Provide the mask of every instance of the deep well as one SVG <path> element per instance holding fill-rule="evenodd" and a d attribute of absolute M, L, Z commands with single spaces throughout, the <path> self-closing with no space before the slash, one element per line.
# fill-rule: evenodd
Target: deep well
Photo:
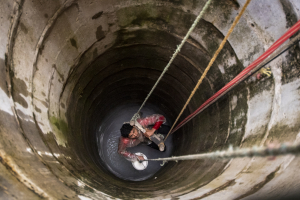
<path fill-rule="evenodd" d="M 300 185 L 299 158 L 292 155 L 269 158 L 242 158 L 230 160 L 201 160 L 170 162 L 151 178 L 143 181 L 126 181 L 113 176 L 99 157 L 95 133 L 109 112 L 117 107 L 132 104 L 141 104 L 205 3 L 205 0 L 113 0 L 55 0 L 0 0 L 0 7 L 0 157 L 0 199 L 144 199 L 282 199 L 297 198 Z M 175 155 L 185 155 L 225 149 L 231 144 L 236 147 L 246 147 L 265 144 L 269 141 L 294 142 L 300 139 L 300 49 L 297 45 L 268 65 L 272 72 L 271 77 L 265 76 L 258 80 L 256 76 L 252 76 L 172 135 Z M 234 31 L 184 113 L 182 119 L 193 111 L 259 56 L 300 18 L 300 0 L 252 0 Z M 148 105 L 155 105 L 174 121 L 230 26 L 244 4 L 246 0 L 213 0 L 212 5 L 197 26 L 149 100 Z"/>

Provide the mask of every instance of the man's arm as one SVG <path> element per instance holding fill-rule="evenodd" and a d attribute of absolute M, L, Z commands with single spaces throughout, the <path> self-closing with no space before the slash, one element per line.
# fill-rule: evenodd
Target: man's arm
<path fill-rule="evenodd" d="M 147 117 L 139 120 L 138 121 L 142 126 L 146 127 L 154 124 L 153 128 L 149 130 L 150 129 L 146 130 L 145 136 L 148 137 L 152 136 L 157 129 L 159 129 L 162 124 L 166 122 L 166 120 L 164 116 L 159 114 L 154 114 L 152 115 Z"/>
<path fill-rule="evenodd" d="M 154 125 L 153 127 L 156 131 L 161 125 L 162 124 L 166 122 L 166 121 L 165 117 L 162 115 L 158 114 L 155 114 L 148 116 L 142 119 L 138 119 L 138 121 L 142 126 L 146 127 L 150 125 Z"/>
<path fill-rule="evenodd" d="M 138 157 L 134 154 L 129 152 L 130 151 L 126 151 L 127 146 L 128 147 L 132 147 L 136 146 L 141 142 L 137 139 L 132 139 L 128 138 L 120 137 L 118 149 L 118 153 L 123 156 L 123 157 L 129 161 L 136 161 Z"/>

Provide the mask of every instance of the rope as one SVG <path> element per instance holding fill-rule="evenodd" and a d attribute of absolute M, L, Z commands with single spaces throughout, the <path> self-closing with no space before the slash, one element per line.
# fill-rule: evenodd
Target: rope
<path fill-rule="evenodd" d="M 158 79 L 153 87 L 147 96 L 143 103 L 139 109 L 137 113 L 139 113 L 145 104 L 148 99 L 151 95 L 156 87 L 160 81 L 162 77 L 166 72 L 177 55 L 180 51 L 182 47 L 188 38 L 192 31 L 193 31 L 197 24 L 204 14 L 212 0 L 208 0 L 206 4 L 205 5 L 202 10 L 197 17 L 189 30 L 179 46 L 177 46 L 177 48 L 174 53 L 169 62 Z"/>
<path fill-rule="evenodd" d="M 283 143 L 281 144 L 277 146 L 279 147 L 260 147 L 254 146 L 251 148 L 239 148 L 233 149 L 232 145 L 227 149 L 229 150 L 221 151 L 217 151 L 209 153 L 197 154 L 181 156 L 164 158 L 152 159 L 148 159 L 144 161 L 165 161 L 172 161 L 185 160 L 206 159 L 229 159 L 241 157 L 250 157 L 257 156 L 259 157 L 274 156 L 290 154 L 299 154 L 300 152 L 300 143 L 294 144 Z"/>
<path fill-rule="evenodd" d="M 204 78 L 209 70 L 216 59 L 218 55 L 223 48 L 228 38 L 244 12 L 251 0 L 247 0 L 247 2 L 246 2 L 238 16 L 236 17 L 227 34 L 223 40 L 219 47 L 215 53 L 213 57 L 210 61 L 204 72 L 198 82 L 184 106 L 181 111 L 170 130 L 170 131 L 164 140 L 165 142 L 169 135 L 172 131 L 175 125 L 185 109 L 193 96 Z"/>
<path fill-rule="evenodd" d="M 282 36 L 266 51 L 257 59 L 246 68 L 232 80 L 201 105 L 198 109 L 191 114 L 176 126 L 176 127 L 172 132 L 172 133 L 179 129 L 180 128 L 194 117 L 205 109 L 213 103 L 223 95 L 230 91 L 230 90 L 248 77 L 250 76 L 257 71 L 257 70 L 262 67 L 256 66 L 262 63 L 263 67 L 267 61 L 266 60 L 273 52 L 277 50 L 280 45 L 281 45 L 288 39 L 297 32 L 300 28 L 300 20 L 292 27 Z M 298 36 L 294 38 L 290 41 L 288 45 L 291 43 L 295 42 L 299 36 L 298 34 Z M 286 45 L 281 48 L 281 49 L 285 47 Z"/>
<path fill-rule="evenodd" d="M 149 159 L 149 161 L 163 161 L 163 165 L 168 161 L 188 160 L 197 159 L 206 159 L 204 158 L 214 159 L 218 158 L 223 159 L 242 157 L 247 157 L 258 156 L 262 157 L 266 156 L 270 156 L 290 154 L 296 154 L 300 153 L 300 143 L 292 145 L 288 145 L 284 143 L 279 147 L 275 148 L 265 147 L 260 147 L 254 146 L 251 148 L 235 149 L 234 151 L 231 145 L 227 151 L 218 151 L 210 153 L 184 156 L 175 157 L 167 158 Z M 269 59 L 265 60 L 257 67 L 247 77 L 251 76 L 259 70 L 281 55 L 295 45 L 299 43 L 300 39 L 300 33 L 296 36 L 289 42 L 287 44 L 276 50 L 276 54 L 270 55 Z M 238 82 L 241 83 L 242 81 Z M 235 86 L 238 84 L 234 85 Z"/>

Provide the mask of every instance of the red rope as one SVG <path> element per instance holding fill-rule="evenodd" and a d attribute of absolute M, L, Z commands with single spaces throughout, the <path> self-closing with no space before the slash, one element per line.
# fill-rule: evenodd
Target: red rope
<path fill-rule="evenodd" d="M 232 80 L 201 105 L 201 106 L 176 126 L 172 132 L 173 133 L 201 112 L 211 104 L 216 101 L 218 97 L 227 91 L 236 84 L 242 79 L 250 73 L 251 73 L 251 69 L 252 70 L 263 61 L 272 53 L 282 44 L 300 29 L 300 20 L 292 27 L 282 36 L 265 52 L 262 55 L 246 68 Z"/>

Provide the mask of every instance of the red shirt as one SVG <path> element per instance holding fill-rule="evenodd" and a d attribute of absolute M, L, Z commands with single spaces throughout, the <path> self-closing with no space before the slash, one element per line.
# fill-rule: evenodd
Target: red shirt
<path fill-rule="evenodd" d="M 139 130 L 139 133 L 138 138 L 135 139 L 125 138 L 121 136 L 119 141 L 118 152 L 120 154 L 130 161 L 136 161 L 136 155 L 126 151 L 126 148 L 131 147 L 137 146 L 139 143 L 148 141 L 147 140 L 147 139 Z M 136 120 L 145 128 L 150 125 L 153 125 L 154 123 L 153 129 L 157 129 L 156 130 L 161 126 L 161 124 L 165 123 L 166 120 L 164 116 L 159 114 L 153 114 L 153 115 L 138 119 Z"/>

